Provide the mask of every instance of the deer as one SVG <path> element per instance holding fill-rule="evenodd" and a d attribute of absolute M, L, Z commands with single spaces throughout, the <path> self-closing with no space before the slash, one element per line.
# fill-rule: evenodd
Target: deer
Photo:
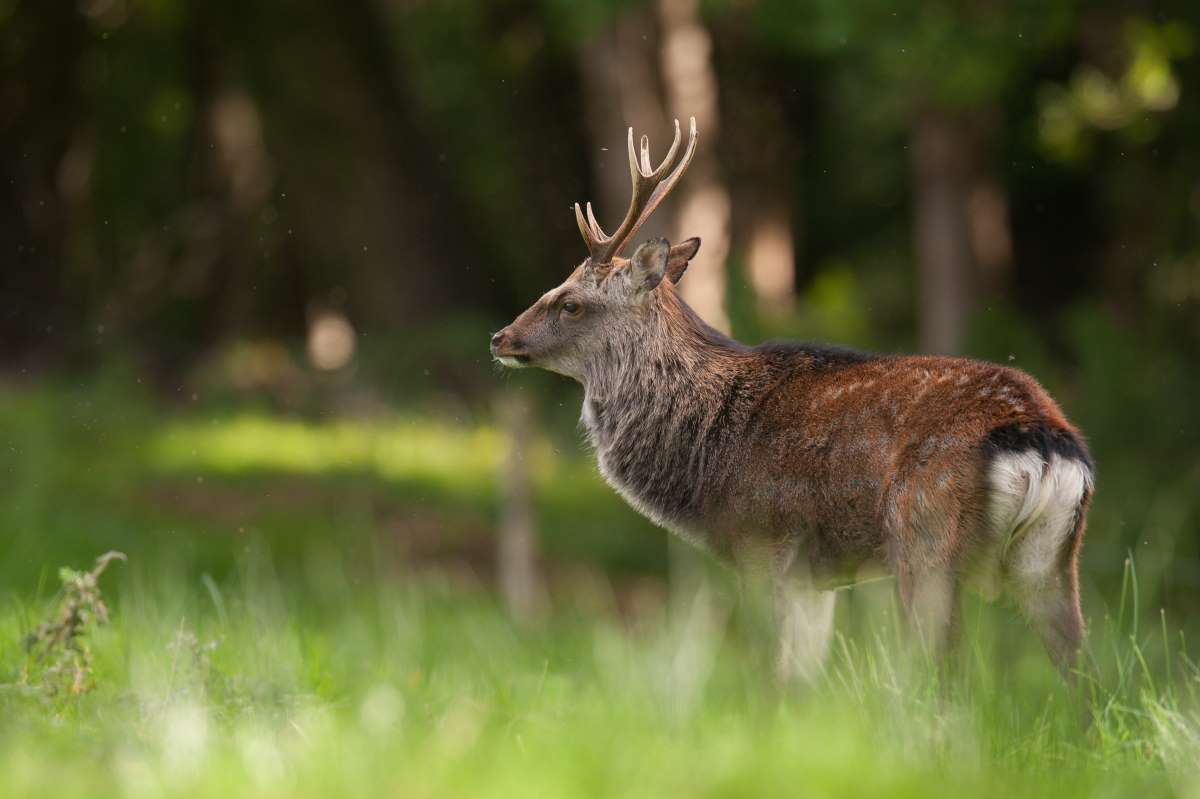
<path fill-rule="evenodd" d="M 961 357 L 875 354 L 834 346 L 783 341 L 747 346 L 710 327 L 687 305 L 676 288 L 702 243 L 694 237 L 673 245 L 661 238 L 642 242 L 627 259 L 620 254 L 686 171 L 699 140 L 693 117 L 685 147 L 678 124 L 664 161 L 654 167 L 645 135 L 635 152 L 633 128 L 627 134 L 633 197 L 615 232 L 606 235 L 588 204 L 573 210 L 589 254 L 568 277 L 490 338 L 490 353 L 502 366 L 545 368 L 583 385 L 581 425 L 604 478 L 636 511 L 727 564 L 767 576 L 775 598 L 779 671 L 809 682 L 820 677 L 832 633 L 836 590 L 878 570 L 895 578 L 901 607 L 923 646 L 941 653 L 951 649 L 958 633 L 961 593 L 966 587 L 991 600 L 1006 594 L 1036 631 L 1051 659 L 1070 683 L 1084 636 L 1077 564 L 1094 487 L 1094 464 L 1084 438 L 1037 380 L 1016 368 Z"/>

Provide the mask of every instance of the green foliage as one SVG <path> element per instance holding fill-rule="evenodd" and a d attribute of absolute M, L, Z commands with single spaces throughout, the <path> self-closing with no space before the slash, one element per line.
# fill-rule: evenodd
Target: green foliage
<path fill-rule="evenodd" d="M 1075 70 L 1067 86 L 1052 84 L 1044 88 L 1039 103 L 1039 141 L 1051 157 L 1069 162 L 1085 162 L 1093 147 L 1095 132 L 1118 131 L 1131 146 L 1144 145 L 1159 135 L 1162 114 L 1175 108 L 1180 98 L 1179 78 L 1172 62 L 1192 55 L 1195 33 L 1186 23 L 1171 21 L 1160 25 L 1134 17 L 1124 27 L 1123 71 L 1114 79 L 1094 65 L 1084 65 Z"/>

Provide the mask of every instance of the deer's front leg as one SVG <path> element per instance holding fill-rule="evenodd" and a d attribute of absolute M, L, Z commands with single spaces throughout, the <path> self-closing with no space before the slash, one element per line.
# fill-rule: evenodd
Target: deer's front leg
<path fill-rule="evenodd" d="M 809 684 L 814 683 L 822 674 L 832 635 L 836 594 L 832 591 L 817 589 L 806 581 L 793 578 L 780 580 L 775 590 L 775 615 L 779 636 L 779 651 L 777 667 L 780 678 L 787 680 L 798 679 Z"/>

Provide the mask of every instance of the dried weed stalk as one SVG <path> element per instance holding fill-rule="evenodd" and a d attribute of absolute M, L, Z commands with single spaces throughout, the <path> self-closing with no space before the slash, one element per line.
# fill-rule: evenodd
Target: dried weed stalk
<path fill-rule="evenodd" d="M 86 638 L 93 629 L 108 622 L 109 612 L 98 585 L 99 577 L 113 560 L 127 560 L 123 552 L 111 551 L 98 557 L 91 571 L 81 572 L 65 567 L 60 570 L 60 578 L 63 584 L 59 605 L 53 616 L 29 635 L 25 642 L 29 658 L 22 670 L 20 682 L 25 685 L 37 681 L 47 693 L 53 695 L 65 693 L 78 695 L 94 688 L 92 654 Z"/>

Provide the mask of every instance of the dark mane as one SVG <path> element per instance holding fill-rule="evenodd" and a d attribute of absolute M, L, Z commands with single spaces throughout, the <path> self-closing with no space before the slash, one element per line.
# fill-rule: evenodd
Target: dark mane
<path fill-rule="evenodd" d="M 783 365 L 795 365 L 813 369 L 836 368 L 881 360 L 886 356 L 839 346 L 786 340 L 771 340 L 758 345 L 754 350 L 773 362 Z"/>

